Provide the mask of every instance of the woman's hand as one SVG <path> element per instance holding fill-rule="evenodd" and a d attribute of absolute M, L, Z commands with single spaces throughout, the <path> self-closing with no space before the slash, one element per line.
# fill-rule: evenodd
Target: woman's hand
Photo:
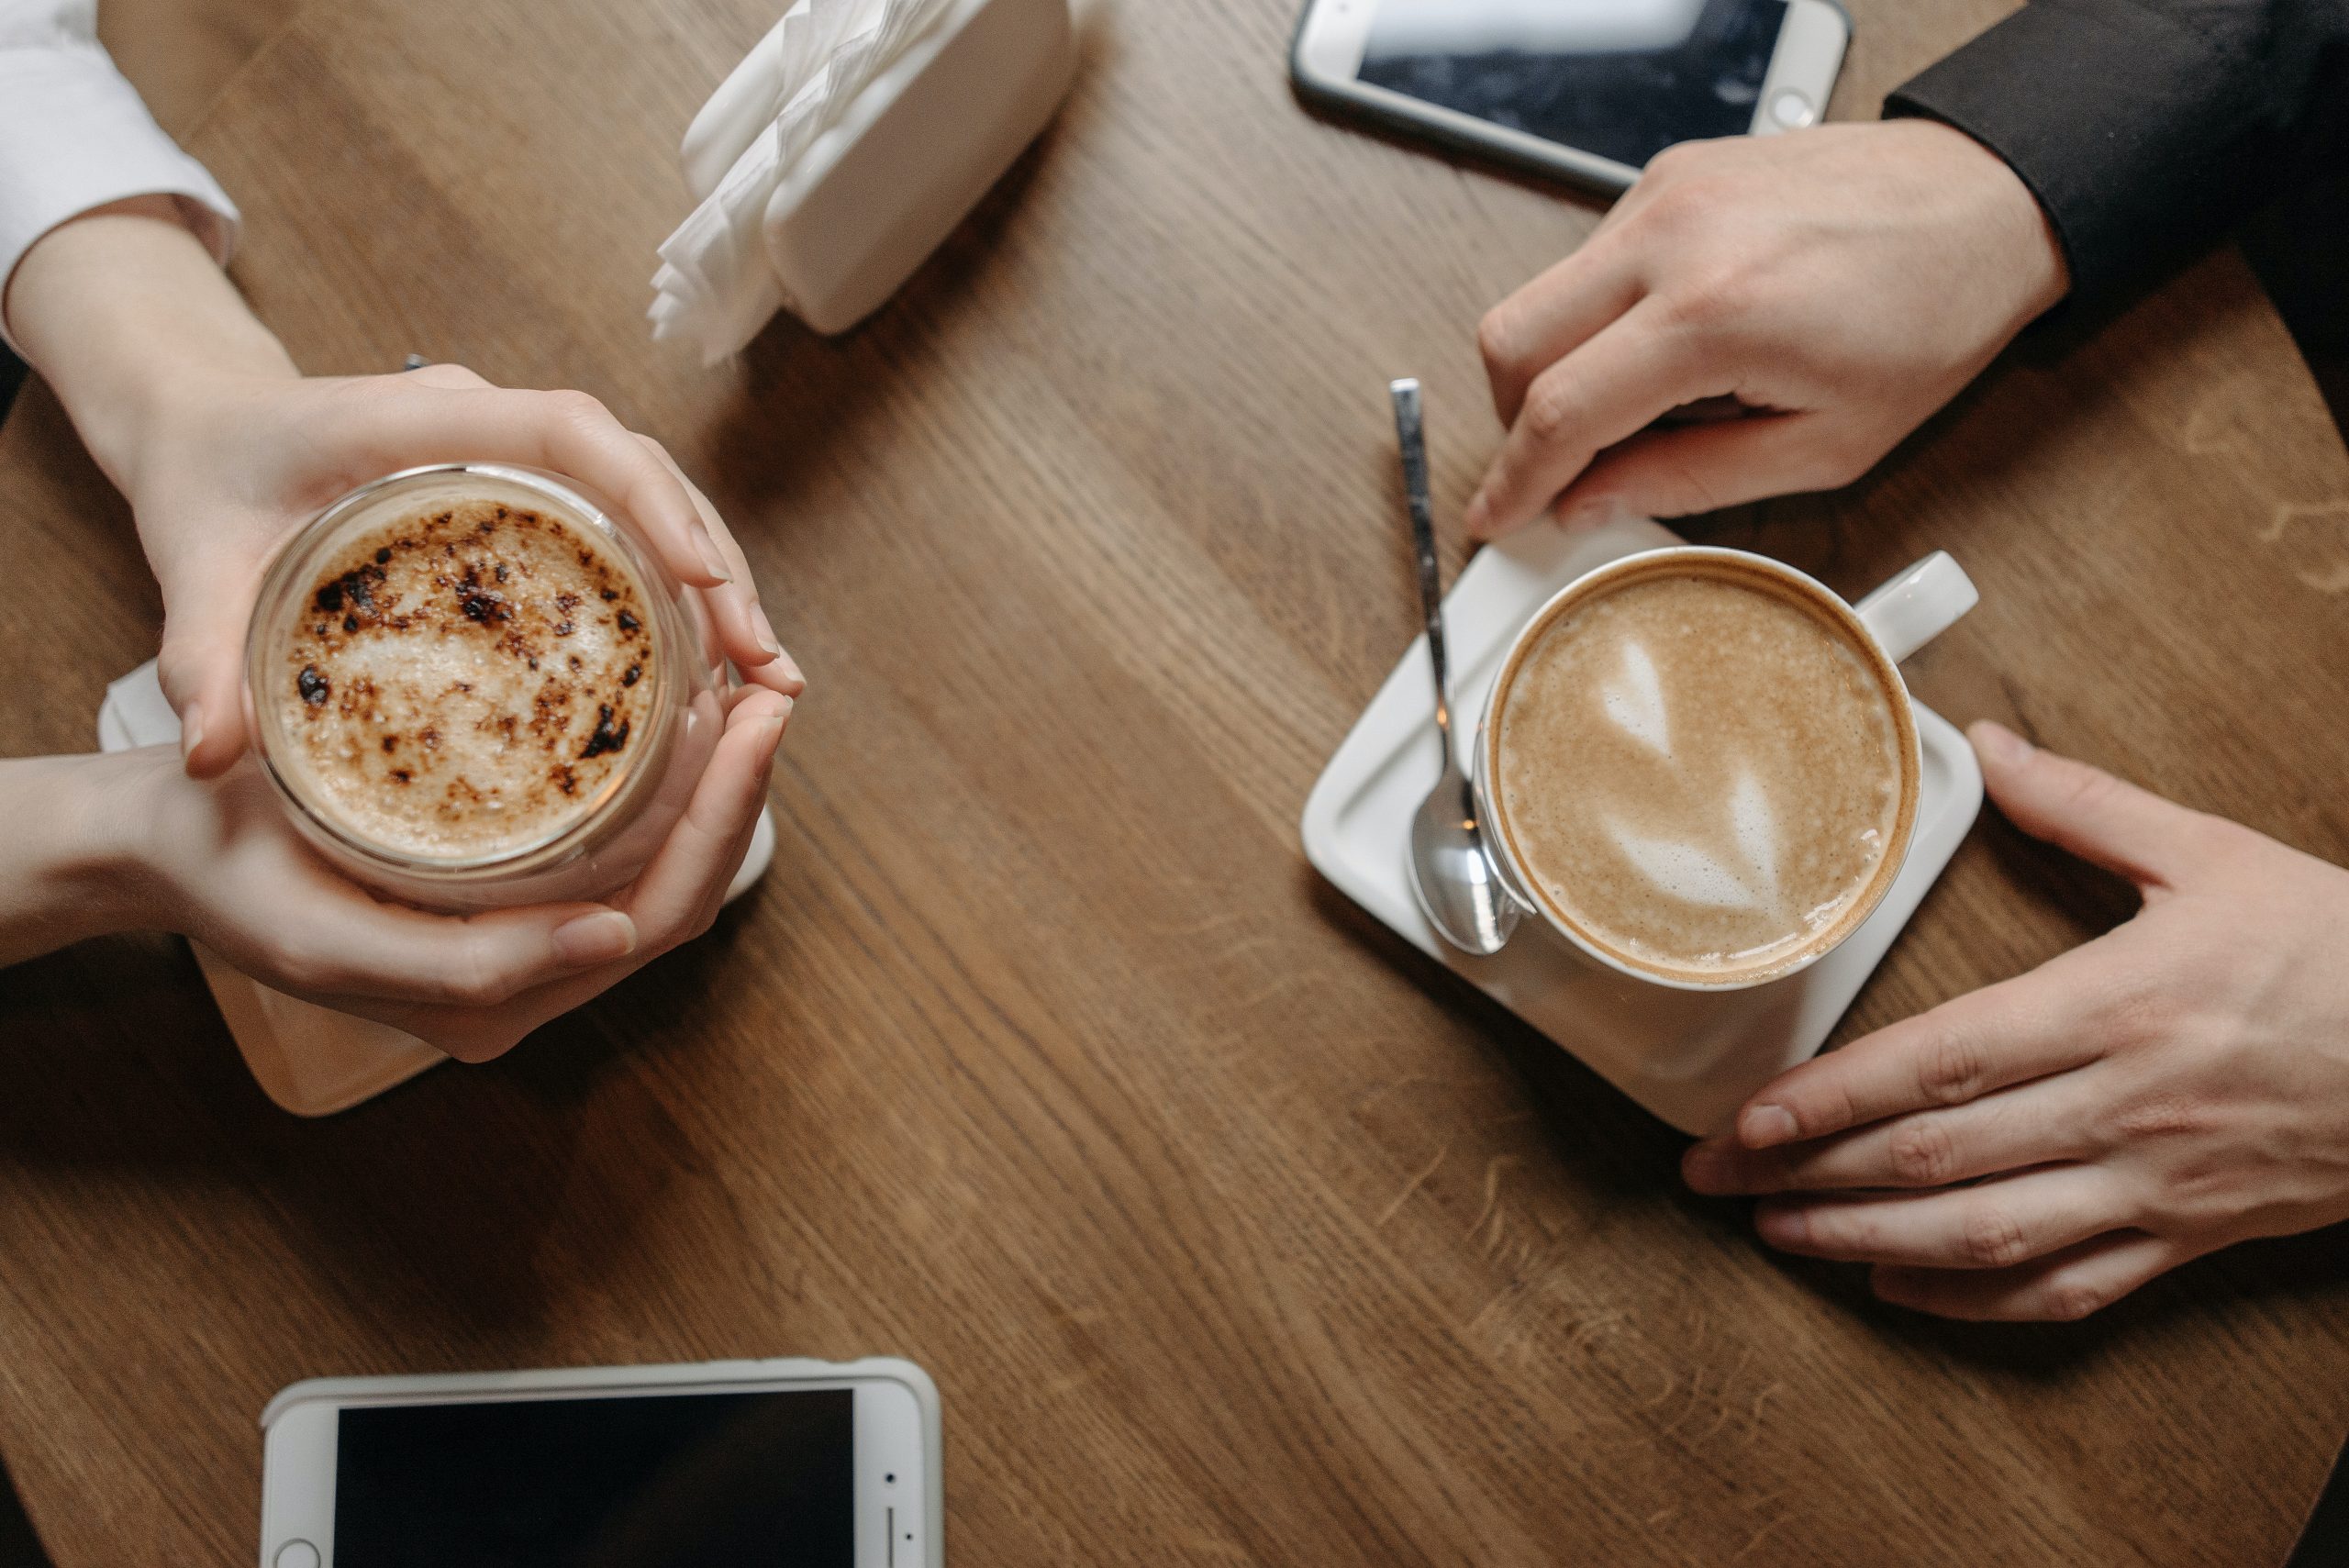
<path fill-rule="evenodd" d="M 395 1026 L 461 1059 L 478 1062 L 501 1054 L 542 1023 L 581 1004 L 710 925 L 751 841 L 792 701 L 763 688 L 739 689 L 724 733 L 681 821 L 636 882 L 601 903 L 524 907 L 462 917 L 428 914 L 373 896 L 332 871 L 294 830 L 254 760 L 246 759 L 216 781 L 189 780 L 168 749 L 10 766 L 81 769 L 78 801 L 58 804 L 83 827 L 58 837 L 116 845 L 109 853 L 52 856 L 52 866 L 67 863 L 111 917 L 70 925 L 68 937 L 105 929 L 169 929 L 204 943 L 242 971 L 285 994 Z M 20 810 L 61 793 L 49 781 L 17 806 Z"/>
<path fill-rule="evenodd" d="M 349 379 L 225 378 L 199 383 L 153 426 L 127 478 L 140 535 L 162 591 L 166 615 L 159 673 L 183 723 L 183 748 L 191 773 L 215 777 L 234 763 L 248 743 L 243 699 L 245 633 L 263 570 L 284 539 L 341 494 L 384 473 L 438 461 L 479 460 L 523 463 L 575 478 L 609 497 L 636 520 L 670 572 L 705 594 L 727 656 L 752 680 L 787 696 L 801 691 L 800 673 L 777 642 L 732 537 L 652 442 L 629 432 L 586 394 L 501 390 L 458 366 L 437 366 L 400 374 Z"/>
<path fill-rule="evenodd" d="M 1960 132 L 1925 120 L 1905 120 L 1681 144 L 1659 155 L 1581 247 L 1489 313 L 1479 333 L 1497 411 L 1509 432 L 1464 517 L 1472 537 L 1494 539 L 1552 509 L 1568 521 L 1624 507 L 1643 516 L 1683 516 L 1786 492 L 1831 488 L 1854 480 L 1978 373 L 2019 330 L 2062 298 L 2067 285 L 2062 255 L 2040 208 L 2019 177 L 1995 155 Z"/>
<path fill-rule="evenodd" d="M 2349 873 L 2223 819 L 2197 814 L 1984 723 L 1972 732 L 1991 795 L 2021 828 L 2136 883 L 2144 906 L 2129 923 L 2032 973 L 1954 1001 L 1791 1071 L 1751 1098 L 1730 1133 L 1690 1149 L 1684 1173 L 1700 1193 L 1766 1195 L 1756 1219 L 1763 1239 L 1789 1251 L 1874 1263 L 1874 1287 L 1885 1299 L 1948 1316 L 1978 1318 L 2076 1318 L 2177 1264 L 2240 1240 L 2303 1231 L 2349 1217 Z"/>
<path fill-rule="evenodd" d="M 129 500 L 166 607 L 160 676 L 181 721 L 186 769 L 199 778 L 225 774 L 249 743 L 243 691 L 243 638 L 263 570 L 284 540 L 341 494 L 389 472 L 435 462 L 480 459 L 540 467 L 580 480 L 628 510 L 673 574 L 706 595 L 727 656 L 756 684 L 796 696 L 803 683 L 763 614 L 740 552 L 715 513 L 651 439 L 634 435 L 584 393 L 502 390 L 455 365 L 367 378 L 303 379 L 163 198 L 135 198 L 61 226 L 28 250 L 6 289 L 7 321 L 32 362 L 58 391 L 94 456 Z"/>

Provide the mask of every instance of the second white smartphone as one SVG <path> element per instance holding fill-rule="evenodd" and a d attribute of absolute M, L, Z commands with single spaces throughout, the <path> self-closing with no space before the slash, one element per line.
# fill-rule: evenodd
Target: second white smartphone
<path fill-rule="evenodd" d="M 316 1380 L 286 1388 L 266 1410 L 262 1568 L 939 1568 L 943 1562 L 939 1406 L 931 1380 L 911 1362 L 874 1359 L 846 1364 L 783 1361 L 413 1378 Z"/>
<path fill-rule="evenodd" d="M 1609 190 L 1628 189 L 1650 158 L 1675 142 L 1746 133 L 1765 135 L 1808 127 L 1822 116 L 1849 40 L 1850 21 L 1835 0 L 1309 0 L 1296 36 L 1291 72 L 1308 101 L 1378 123 L 1385 128 Z"/>

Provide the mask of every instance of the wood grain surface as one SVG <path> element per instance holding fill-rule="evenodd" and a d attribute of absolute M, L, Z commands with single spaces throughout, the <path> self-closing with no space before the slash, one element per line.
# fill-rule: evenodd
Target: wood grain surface
<path fill-rule="evenodd" d="M 1953 1327 L 1876 1306 L 1853 1271 L 1771 1256 L 1742 1206 L 1687 1195 L 1675 1136 L 1320 884 L 1297 843 L 1308 787 L 1416 629 L 1383 384 L 1402 373 L 1427 381 L 1441 516 L 1454 517 L 1497 437 L 1472 339 L 1478 314 L 1587 232 L 1590 204 L 1309 118 L 1286 86 L 1290 0 L 1124 0 L 1085 13 L 1083 79 L 1060 121 L 892 306 L 841 342 L 780 324 L 718 373 L 650 346 L 641 318 L 654 246 L 685 209 L 674 149 L 692 109 L 772 17 L 774 0 L 317 0 L 284 20 L 187 137 L 246 208 L 240 283 L 310 370 L 373 372 L 415 350 L 513 384 L 584 386 L 670 445 L 726 510 L 812 684 L 777 772 L 775 868 L 713 934 L 484 1070 L 443 1069 L 351 1115 L 307 1124 L 273 1111 L 246 1076 L 184 947 L 165 937 L 94 942 L 0 976 L 0 1444 L 61 1568 L 252 1561 L 263 1401 L 300 1376 L 771 1355 L 907 1354 L 935 1373 L 946 1398 L 950 1551 L 961 1563 L 2254 1564 L 2281 1557 L 2349 1420 L 2349 1274 L 2340 1233 L 2221 1253 L 2072 1328 Z M 1854 593 L 1935 546 L 1957 552 L 1984 590 L 1982 608 L 1911 667 L 1921 697 L 1960 720 L 1986 715 L 2326 856 L 2349 860 L 2349 457 L 2272 310 L 2230 250 L 2118 315 L 2011 357 L 1857 487 L 1706 519 L 1693 533 L 1778 554 Z M 84 749 L 104 684 L 153 651 L 160 612 L 123 513 L 41 390 L 0 430 L 0 728 L 14 753 Z M 2123 892 L 1986 817 L 1841 1029 L 1844 1039 L 2048 958 L 2125 915 Z M 1835 107 L 1846 118 L 1999 14 L 1978 0 L 1854 0 L 1858 38 Z"/>

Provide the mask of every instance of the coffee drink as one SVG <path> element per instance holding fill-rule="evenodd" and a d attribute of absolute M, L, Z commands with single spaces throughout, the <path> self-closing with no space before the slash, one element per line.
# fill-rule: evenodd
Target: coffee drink
<path fill-rule="evenodd" d="M 1547 911 L 1594 948 L 1637 972 L 1695 984 L 1746 984 L 1788 969 L 1835 944 L 1873 908 L 1894 874 L 1915 813 L 1915 733 L 1899 678 L 1839 606 L 1784 575 L 1732 561 L 1673 556 L 1616 573 L 1555 607 L 1501 674 L 1488 743 L 1499 834 Z"/>
<path fill-rule="evenodd" d="M 256 702 L 271 705 L 278 741 L 271 756 L 291 789 L 340 835 L 384 852 L 437 862 L 470 862 L 513 854 L 558 837 L 606 802 L 651 734 L 656 666 L 655 619 L 638 575 L 612 541 L 565 517 L 556 506 L 444 493 L 345 538 L 308 567 L 290 595 L 272 656 L 256 672 Z"/>

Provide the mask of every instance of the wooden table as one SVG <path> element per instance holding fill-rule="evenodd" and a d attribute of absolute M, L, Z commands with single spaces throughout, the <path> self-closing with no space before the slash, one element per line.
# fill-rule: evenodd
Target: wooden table
<path fill-rule="evenodd" d="M 1766 1254 L 1738 1205 L 1694 1200 L 1675 1178 L 1680 1140 L 1331 893 L 1302 862 L 1296 824 L 1308 784 L 1415 629 L 1383 382 L 1428 380 L 1442 511 L 1453 517 L 1495 438 L 1471 338 L 1479 313 L 1588 229 L 1591 206 L 1310 120 L 1285 87 L 1290 0 L 1136 0 L 1087 17 L 1083 84 L 1057 126 L 893 307 L 842 343 L 781 326 L 715 374 L 649 347 L 640 317 L 654 245 L 685 207 L 672 154 L 690 110 L 772 14 L 773 0 L 319 0 L 292 17 L 190 137 L 250 219 L 239 279 L 310 369 L 372 372 L 415 350 L 514 384 L 583 385 L 672 445 L 728 512 L 813 683 L 776 781 L 783 847 L 764 888 L 710 937 L 484 1071 L 445 1069 L 346 1118 L 308 1125 L 273 1111 L 248 1080 L 182 946 L 163 938 L 96 942 L 0 976 L 0 1442 L 61 1566 L 251 1562 L 262 1402 L 299 1376 L 774 1354 L 904 1353 L 936 1373 L 948 1410 L 950 1540 L 961 1563 L 2257 1563 L 2281 1555 L 2349 1418 L 2349 1280 L 2339 1234 L 2222 1253 L 2080 1327 L 1952 1327 L 1874 1306 L 1852 1273 Z M 2217 255 L 2080 343 L 2004 366 L 1855 489 L 1735 512 L 1698 531 L 1780 554 L 1854 592 L 1935 545 L 1962 555 L 1986 602 L 1914 668 L 1922 697 L 1960 719 L 1987 715 L 2340 860 L 2349 687 L 2349 461 L 2275 317 L 2232 252 Z M 0 438 L 0 641 L 19 674 L 0 688 L 10 751 L 83 750 L 104 682 L 152 651 L 159 612 L 122 513 L 39 391 Z M 2041 961 L 2126 912 L 2117 889 L 1986 819 L 1844 1025 L 1844 1038 Z M 1838 110 L 1848 118 L 1997 14 L 1993 0 L 1865 1 Z"/>

